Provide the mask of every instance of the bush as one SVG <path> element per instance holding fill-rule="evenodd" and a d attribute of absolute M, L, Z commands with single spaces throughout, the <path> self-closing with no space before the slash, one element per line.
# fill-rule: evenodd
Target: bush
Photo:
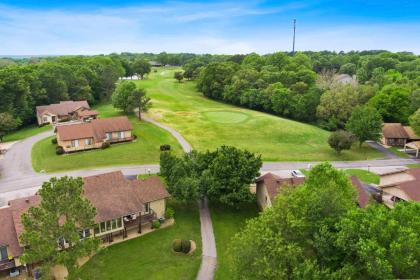
<path fill-rule="evenodd" d="M 182 240 L 181 242 L 182 252 L 186 254 L 189 253 L 189 252 L 191 248 L 191 244 L 190 240 Z"/>
<path fill-rule="evenodd" d="M 159 229 L 161 225 L 161 224 L 158 220 L 154 220 L 152 223 L 152 228 L 155 229 Z"/>
<path fill-rule="evenodd" d="M 165 215 L 166 219 L 171 219 L 174 217 L 174 213 L 175 214 L 173 209 L 169 207 L 166 209 Z"/>
<path fill-rule="evenodd" d="M 109 148 L 110 147 L 110 143 L 109 142 L 106 142 L 102 143 L 102 144 L 101 148 L 104 149 Z"/>
<path fill-rule="evenodd" d="M 56 153 L 57 155 L 61 155 L 64 154 L 64 150 L 62 146 L 57 146 L 56 149 Z"/>
<path fill-rule="evenodd" d="M 182 250 L 182 244 L 180 239 L 175 239 L 172 244 L 173 250 L 176 252 L 181 252 Z"/>
<path fill-rule="evenodd" d="M 52 138 L 54 139 L 51 139 L 52 144 L 57 144 L 57 138 Z"/>
<path fill-rule="evenodd" d="M 169 144 L 165 144 L 160 146 L 160 151 L 167 151 L 171 150 L 171 146 Z"/>
<path fill-rule="evenodd" d="M 349 150 L 354 142 L 354 135 L 346 131 L 340 130 L 332 133 L 331 134 L 328 139 L 328 143 L 332 149 L 333 148 L 338 154 L 340 154 L 342 150 Z"/>
<path fill-rule="evenodd" d="M 133 132 L 132 137 L 134 140 L 137 139 L 137 134 L 136 136 Z"/>

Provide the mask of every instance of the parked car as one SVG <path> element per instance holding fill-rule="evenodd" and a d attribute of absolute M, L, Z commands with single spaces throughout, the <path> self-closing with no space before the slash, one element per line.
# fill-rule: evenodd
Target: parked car
<path fill-rule="evenodd" d="M 306 176 L 299 170 L 292 170 L 291 175 L 294 177 L 299 178 L 303 178 Z"/>

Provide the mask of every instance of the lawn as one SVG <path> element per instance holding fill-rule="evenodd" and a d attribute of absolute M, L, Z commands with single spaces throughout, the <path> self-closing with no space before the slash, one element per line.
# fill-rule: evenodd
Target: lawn
<path fill-rule="evenodd" d="M 400 152 L 401 148 L 395 147 L 391 147 L 387 149 L 389 150 L 389 151 L 398 156 L 402 158 L 410 158 L 410 156 L 406 153 L 402 151 L 401 150 Z"/>
<path fill-rule="evenodd" d="M 177 154 L 181 154 L 182 149 L 176 140 L 166 131 L 152 124 L 145 122 L 140 122 L 134 117 L 130 117 L 133 127 L 133 132 L 138 138 L 132 142 L 114 144 L 104 150 L 98 149 L 61 155 L 55 155 L 55 145 L 51 143 L 51 137 L 41 140 L 34 145 L 32 151 L 32 161 L 33 167 L 36 171 L 55 172 L 67 170 L 82 169 L 93 167 L 144 164 L 151 164 L 158 163 L 160 152 L 159 147 L 163 144 L 170 144 L 173 151 Z M 99 108 L 104 110 L 109 117 L 118 113 L 109 105 L 103 105 Z"/>
<path fill-rule="evenodd" d="M 216 280 L 220 280 L 231 279 L 230 274 L 227 251 L 231 239 L 245 224 L 245 220 L 258 216 L 258 210 L 256 202 L 244 204 L 236 208 L 231 208 L 215 204 L 211 204 L 210 208 L 214 231 L 216 241 L 217 255 L 217 267 L 215 277 Z M 250 245 L 252 244 L 244 244 L 244 246 Z"/>
<path fill-rule="evenodd" d="M 410 164 L 406 166 L 411 169 L 417 168 L 420 168 L 420 164 Z"/>
<path fill-rule="evenodd" d="M 178 279 L 180 280 L 195 279 L 201 262 L 201 247 L 200 224 L 198 211 L 198 207 L 194 204 L 187 206 L 183 206 L 172 203 L 175 213 L 176 224 L 168 228 L 162 229 L 128 241 L 113 245 L 101 251 L 86 263 L 81 270 L 81 279 L 128 279 Z M 197 245 L 197 249 L 192 256 L 178 255 L 172 252 L 172 241 L 177 238 L 194 240 Z"/>
<path fill-rule="evenodd" d="M 261 154 L 264 161 L 305 161 L 346 160 L 360 160 L 384 157 L 380 153 L 366 146 L 360 148 L 356 144 L 351 151 L 344 151 L 340 156 L 327 145 L 328 132 L 317 127 L 259 112 L 233 106 L 208 99 L 196 90 L 194 82 L 190 81 L 178 82 L 172 78 L 175 70 L 164 68 L 150 74 L 148 79 L 141 81 L 135 81 L 139 86 L 147 89 L 148 95 L 152 98 L 153 106 L 148 114 L 153 118 L 174 128 L 184 136 L 192 145 L 196 149 L 201 150 L 214 149 L 222 145 L 230 145 L 247 149 L 253 152 Z"/>
<path fill-rule="evenodd" d="M 379 184 L 380 178 L 380 176 L 374 173 L 370 172 L 366 170 L 358 169 L 346 169 L 345 172 L 347 175 L 351 176 L 355 176 L 361 181 L 370 184 Z"/>
<path fill-rule="evenodd" d="M 52 129 L 51 125 L 48 125 L 39 127 L 36 125 L 29 125 L 31 126 L 26 126 L 21 128 L 18 130 L 11 132 L 13 133 L 8 134 L 3 138 L 4 142 L 15 141 L 24 139 L 28 137 L 33 136 L 42 132 L 44 132 Z"/>

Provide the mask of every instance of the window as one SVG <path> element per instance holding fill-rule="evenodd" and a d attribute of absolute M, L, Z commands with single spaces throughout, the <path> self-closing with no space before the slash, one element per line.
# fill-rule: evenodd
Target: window
<path fill-rule="evenodd" d="M 101 233 L 100 232 L 100 230 L 99 225 L 96 225 L 94 229 L 94 233 L 97 234 Z"/>
<path fill-rule="evenodd" d="M 106 140 L 111 140 L 112 138 L 112 133 L 106 133 Z"/>
<path fill-rule="evenodd" d="M 106 230 L 108 231 L 112 229 L 111 225 L 111 221 L 107 221 L 106 224 Z"/>
<path fill-rule="evenodd" d="M 85 139 L 85 145 L 92 145 L 92 138 L 87 138 L 89 139 Z"/>
<path fill-rule="evenodd" d="M 2 246 L 1 248 L 0 246 L 0 261 L 2 261 L 8 259 L 7 247 L 6 246 Z"/>
<path fill-rule="evenodd" d="M 48 122 L 48 118 L 47 117 L 43 117 L 43 122 Z"/>
<path fill-rule="evenodd" d="M 106 226 L 105 222 L 101 222 L 100 227 L 101 232 L 105 232 L 106 230 Z"/>
<path fill-rule="evenodd" d="M 124 132 L 125 131 L 122 131 L 118 133 L 120 139 L 124 139 L 124 135 L 125 137 Z"/>
<path fill-rule="evenodd" d="M 89 229 L 86 229 L 79 231 L 79 235 L 80 239 L 84 239 L 90 236 L 90 231 Z"/>
<path fill-rule="evenodd" d="M 149 213 L 150 209 L 150 203 L 146 203 L 145 206 L 145 212 L 148 213 Z"/>
<path fill-rule="evenodd" d="M 71 146 L 74 147 L 79 147 L 79 140 L 72 140 L 71 142 Z"/>
<path fill-rule="evenodd" d="M 116 229 L 117 227 L 117 223 L 115 219 L 113 220 L 112 221 L 112 229 Z"/>
<path fill-rule="evenodd" d="M 122 221 L 120 217 L 118 220 L 117 218 L 117 226 L 118 228 L 122 227 Z"/>

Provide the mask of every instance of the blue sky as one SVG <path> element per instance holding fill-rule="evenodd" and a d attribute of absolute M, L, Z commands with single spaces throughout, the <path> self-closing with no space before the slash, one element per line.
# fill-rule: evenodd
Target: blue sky
<path fill-rule="evenodd" d="M 297 18 L 297 33 L 296 46 L 297 50 L 330 50 L 341 51 L 376 49 L 385 49 L 393 51 L 411 51 L 420 55 L 420 1 L 359 0 L 253 1 L 119 1 L 114 0 L 92 1 L 38 1 L 24 0 L 20 1 L 0 0 L 0 55 L 85 54 L 95 54 L 127 51 L 134 52 L 183 52 L 206 53 L 247 53 L 252 52 L 265 53 L 290 50 L 292 39 L 292 19 Z"/>

